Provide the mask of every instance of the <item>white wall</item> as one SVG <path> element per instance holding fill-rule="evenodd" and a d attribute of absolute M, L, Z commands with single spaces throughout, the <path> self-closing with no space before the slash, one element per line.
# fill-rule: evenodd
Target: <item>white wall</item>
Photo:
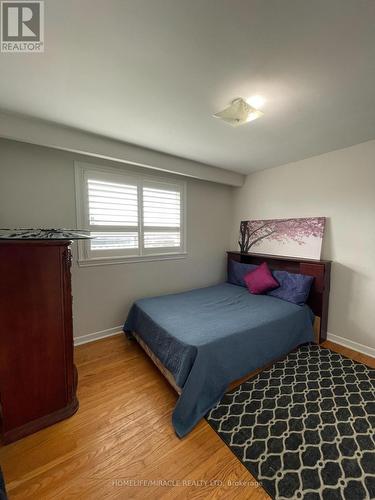
<path fill-rule="evenodd" d="M 187 245 L 188 255 L 186 259 L 138 263 L 121 264 L 82 268 L 73 262 L 74 336 L 80 336 L 115 327 L 123 323 L 131 303 L 137 298 L 215 284 L 225 278 L 225 252 L 229 247 L 232 220 L 233 188 L 210 182 L 187 179 Z M 74 160 L 92 161 L 78 155 L 7 140 L 0 140 L 0 227 L 76 227 L 74 172 Z M 124 168 L 117 164 L 97 160 L 96 163 Z"/>
<path fill-rule="evenodd" d="M 240 219 L 315 216 L 328 216 L 328 223 L 322 256 L 333 260 L 331 299 L 328 332 L 375 348 L 375 140 L 348 148 L 250 175 L 243 188 L 233 188 L 209 182 L 187 179 L 188 185 L 188 258 L 180 260 L 122 264 L 83 268 L 73 265 L 74 320 L 75 337 L 115 327 L 121 324 L 132 301 L 139 297 L 182 290 L 217 283 L 225 277 L 225 252 L 228 248 L 237 249 L 236 241 Z M 76 227 L 74 175 L 74 160 L 87 158 L 74 154 L 7 140 L 0 140 L 0 227 L 18 226 L 65 227 Z M 122 167 L 106 161 L 106 165 Z"/>
<path fill-rule="evenodd" d="M 20 142 L 42 146 L 78 154 L 82 154 L 95 159 L 114 161 L 121 164 L 126 163 L 171 173 L 184 175 L 188 177 L 236 186 L 241 186 L 244 181 L 244 175 L 221 168 L 216 168 L 205 164 L 127 143 L 58 124 L 38 119 L 0 111 L 0 138 L 15 140 Z"/>
<path fill-rule="evenodd" d="M 237 248 L 237 239 L 240 220 L 255 218 L 270 218 L 324 216 L 329 217 L 323 249 L 323 258 L 333 260 L 328 331 L 333 334 L 370 347 L 375 348 L 375 140 L 358 145 L 278 167 L 258 172 L 248 176 L 244 186 L 235 190 L 235 203 L 232 230 L 232 248 Z"/>

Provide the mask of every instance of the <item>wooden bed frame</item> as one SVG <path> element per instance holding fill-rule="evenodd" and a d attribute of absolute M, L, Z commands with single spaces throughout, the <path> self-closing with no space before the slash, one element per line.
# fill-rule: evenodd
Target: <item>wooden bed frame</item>
<path fill-rule="evenodd" d="M 260 264 L 266 261 L 271 270 L 280 270 L 312 276 L 315 278 L 313 282 L 307 303 L 317 317 L 314 326 L 315 342 L 320 343 L 326 339 L 327 329 L 331 261 L 300 259 L 296 258 L 245 253 L 235 252 L 227 252 L 228 261 L 233 260 L 243 263 Z M 178 394 L 181 394 L 181 388 L 177 385 L 171 372 L 163 365 L 159 359 L 139 336 L 136 332 L 132 332 L 132 336 L 136 339 L 138 343 L 165 377 Z M 236 381 L 231 384 L 231 387 L 236 385 L 241 381 Z M 241 379 L 243 382 L 250 374 Z"/>
<path fill-rule="evenodd" d="M 314 278 L 307 303 L 316 317 L 314 326 L 315 342 L 319 344 L 325 340 L 327 336 L 328 309 L 329 305 L 330 279 L 331 261 L 325 260 L 314 260 L 290 257 L 250 253 L 232 252 L 227 252 L 228 261 L 233 260 L 243 263 L 260 265 L 262 262 L 266 262 L 271 270 L 279 270 L 306 275 L 313 276 Z"/>
<path fill-rule="evenodd" d="M 132 336 L 136 339 L 138 343 L 153 362 L 159 370 L 164 376 L 170 384 L 179 395 L 181 394 L 182 390 L 176 383 L 174 377 L 170 371 L 165 367 L 159 359 L 139 336 L 136 332 L 132 332 Z"/>

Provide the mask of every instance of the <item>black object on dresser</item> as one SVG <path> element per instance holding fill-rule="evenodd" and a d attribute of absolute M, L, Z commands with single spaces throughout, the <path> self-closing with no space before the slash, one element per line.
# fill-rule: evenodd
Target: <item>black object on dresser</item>
<path fill-rule="evenodd" d="M 73 360 L 72 302 L 71 287 L 71 253 L 69 240 L 0 240 L 0 411 L 1 437 L 4 444 L 9 443 L 70 416 L 78 410 L 78 401 L 76 397 L 77 375 Z"/>

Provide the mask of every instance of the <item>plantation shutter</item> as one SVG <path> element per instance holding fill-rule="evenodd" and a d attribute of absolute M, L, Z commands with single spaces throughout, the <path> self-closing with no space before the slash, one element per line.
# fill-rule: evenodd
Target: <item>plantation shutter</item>
<path fill-rule="evenodd" d="M 117 262 L 135 259 L 147 260 L 152 256 L 164 258 L 185 253 L 185 183 L 171 179 L 155 178 L 112 169 L 86 168 L 86 164 L 77 164 L 76 169 L 77 207 L 77 219 L 81 228 L 89 230 L 94 239 L 79 243 L 79 258 L 82 263 L 94 260 L 98 264 L 112 261 Z"/>
<path fill-rule="evenodd" d="M 143 185 L 142 195 L 143 203 L 143 244 L 145 254 L 155 252 L 155 248 L 160 251 L 176 251 L 182 247 L 182 207 L 181 202 L 182 194 L 180 185 L 166 184 L 155 182 L 145 182 Z"/>
<path fill-rule="evenodd" d="M 139 243 L 138 187 L 136 182 L 132 183 L 114 182 L 89 177 L 87 180 L 88 198 L 88 206 L 89 228 L 94 239 L 90 241 L 91 250 L 96 256 L 105 255 L 129 254 L 133 255 L 138 253 Z"/>

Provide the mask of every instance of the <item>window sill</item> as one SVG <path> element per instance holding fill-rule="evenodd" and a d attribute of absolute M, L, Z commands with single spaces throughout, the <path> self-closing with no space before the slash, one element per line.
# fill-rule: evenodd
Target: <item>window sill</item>
<path fill-rule="evenodd" d="M 116 257 L 103 258 L 79 259 L 78 262 L 79 267 L 87 267 L 108 265 L 121 264 L 137 263 L 153 261 L 172 260 L 178 260 L 187 258 L 187 252 L 182 252 L 174 254 L 172 253 L 165 254 L 161 254 L 138 256 L 126 257 L 122 257 L 114 258 Z"/>

